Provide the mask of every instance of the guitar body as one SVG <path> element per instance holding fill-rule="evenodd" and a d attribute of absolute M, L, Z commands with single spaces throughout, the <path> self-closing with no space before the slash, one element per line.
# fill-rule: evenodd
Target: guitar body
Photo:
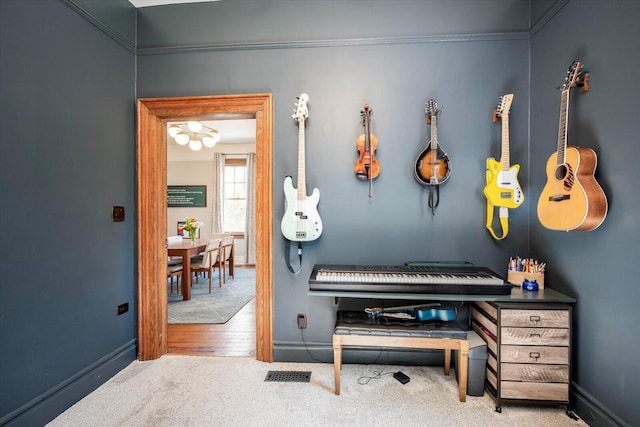
<path fill-rule="evenodd" d="M 319 202 L 320 194 L 317 188 L 314 189 L 311 196 L 306 196 L 304 200 L 298 200 L 298 191 L 294 188 L 291 177 L 287 176 L 284 181 L 284 192 L 286 204 L 285 213 L 281 222 L 281 229 L 284 237 L 291 241 L 312 241 L 317 239 L 322 234 L 322 223 L 317 208 Z"/>
<path fill-rule="evenodd" d="M 517 208 L 524 202 L 524 195 L 517 178 L 519 172 L 520 166 L 516 164 L 511 166 L 508 170 L 503 170 L 502 163 L 492 158 L 488 158 L 486 164 L 486 180 L 487 184 L 484 189 L 484 194 L 491 204 L 498 207 Z"/>
<path fill-rule="evenodd" d="M 456 314 L 454 308 L 420 308 L 414 310 L 414 315 L 417 320 L 422 322 L 433 321 L 441 321 L 445 322 L 452 321 L 456 319 Z"/>
<path fill-rule="evenodd" d="M 538 201 L 537 212 L 539 220 L 544 227 L 552 230 L 567 231 L 576 230 L 589 231 L 598 227 L 605 219 L 608 209 L 608 205 L 605 193 L 595 179 L 594 175 L 597 164 L 597 155 L 592 149 L 572 146 L 567 146 L 564 164 L 558 165 L 557 152 L 551 155 L 546 166 L 547 183 L 543 189 Z"/>
<path fill-rule="evenodd" d="M 414 171 L 415 178 L 423 185 L 438 185 L 443 183 L 449 178 L 451 170 L 449 160 L 447 155 L 439 146 L 434 151 L 431 147 L 431 140 L 428 145 L 420 154 L 416 160 Z"/>

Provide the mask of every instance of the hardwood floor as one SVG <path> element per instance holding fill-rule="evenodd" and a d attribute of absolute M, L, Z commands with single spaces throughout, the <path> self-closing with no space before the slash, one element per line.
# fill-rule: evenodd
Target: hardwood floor
<path fill-rule="evenodd" d="M 168 354 L 193 355 L 230 356 L 256 356 L 256 302 L 254 297 L 250 302 L 245 305 L 242 309 L 225 324 L 168 324 Z"/>

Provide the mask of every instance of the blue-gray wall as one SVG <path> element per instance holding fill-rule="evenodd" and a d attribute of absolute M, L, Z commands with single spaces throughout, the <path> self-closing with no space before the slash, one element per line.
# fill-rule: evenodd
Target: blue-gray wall
<path fill-rule="evenodd" d="M 274 93 L 274 351 L 276 360 L 309 360 L 304 344 L 312 345 L 316 358 L 328 358 L 335 308 L 332 298 L 307 296 L 309 272 L 314 263 L 397 264 L 416 259 L 468 260 L 503 272 L 509 255 L 534 256 L 549 261 L 548 285 L 577 297 L 574 377 L 578 414 L 595 425 L 636 422 L 640 414 L 632 404 L 638 394 L 638 292 L 630 269 L 620 258 L 637 252 L 638 225 L 631 220 L 640 203 L 633 189 L 638 173 L 631 163 L 639 148 L 632 142 L 638 90 L 632 81 L 636 66 L 639 2 L 539 0 L 315 2 L 263 1 L 221 2 L 139 9 L 136 21 L 126 0 L 109 1 L 1 0 L 1 131 L 3 160 L 1 218 L 5 224 L 26 219 L 28 231 L 7 227 L 1 245 L 0 319 L 1 424 L 13 418 L 15 425 L 52 417 L 135 357 L 135 183 L 134 98 L 264 92 Z M 610 213 L 602 227 L 592 232 L 558 233 L 542 229 L 536 217 L 537 196 L 545 182 L 544 163 L 555 148 L 559 94 L 557 90 L 572 59 L 583 60 L 592 72 L 592 91 L 573 97 L 570 135 L 599 153 L 598 177 L 609 197 Z M 296 95 L 310 94 L 307 139 L 306 185 L 321 190 L 320 211 L 325 229 L 320 241 L 305 248 L 301 274 L 288 274 L 279 227 L 284 202 L 281 188 L 284 175 L 296 175 L 297 126 L 290 116 Z M 511 117 L 511 161 L 522 165 L 520 177 L 528 201 L 510 214 L 510 237 L 498 243 L 485 231 L 484 159 L 499 156 L 499 125 L 491 123 L 491 112 L 501 94 L 515 93 Z M 426 209 L 426 191 L 412 178 L 413 161 L 429 139 L 423 103 L 434 97 L 443 108 L 439 121 L 439 141 L 452 159 L 453 175 L 441 189 L 441 203 L 433 217 Z M 367 185 L 353 178 L 361 107 L 368 102 L 373 109 L 373 130 L 379 142 L 380 177 L 374 182 L 372 199 L 367 198 Z M 111 205 L 127 207 L 126 223 L 110 223 Z M 302 338 L 294 320 L 298 312 L 308 313 L 309 325 Z M 128 314 L 115 316 L 117 304 L 130 302 Z M 15 266 L 38 259 L 45 260 L 23 272 Z"/>
<path fill-rule="evenodd" d="M 485 199 L 482 193 L 486 157 L 499 155 L 499 125 L 492 124 L 492 110 L 503 93 L 516 92 L 511 121 L 513 162 L 526 163 L 528 106 L 528 3 L 519 0 L 458 3 L 441 1 L 371 2 L 319 2 L 259 1 L 225 2 L 139 9 L 138 97 L 264 92 L 274 93 L 274 270 L 274 355 L 276 360 L 309 360 L 306 344 L 321 348 L 313 357 L 331 361 L 331 337 L 336 309 L 331 298 L 307 296 L 309 275 L 314 263 L 401 264 L 409 260 L 467 260 L 503 271 L 510 255 L 527 253 L 528 216 L 526 208 L 512 213 L 510 224 L 512 238 L 496 244 L 485 229 Z M 298 128 L 291 115 L 295 99 L 302 92 L 309 93 L 309 118 L 306 130 L 306 182 L 308 190 L 320 188 L 319 208 L 325 230 L 319 241 L 304 248 L 302 272 L 294 276 L 287 271 L 280 221 L 284 208 L 283 177 L 296 174 Z M 441 203 L 433 217 L 426 207 L 428 192 L 412 177 L 415 159 L 427 143 L 429 129 L 425 120 L 425 101 L 434 97 L 443 108 L 439 118 L 439 142 L 451 158 L 453 175 L 440 191 Z M 366 102 L 373 108 L 373 130 L 379 140 L 377 154 L 382 172 L 373 185 L 373 198 L 368 198 L 368 184 L 356 180 L 352 172 L 357 158 L 356 139 L 362 131 L 360 112 Z M 295 319 L 300 311 L 308 314 L 309 326 L 302 341 Z M 173 20 L 190 25 L 169 25 Z"/>
<path fill-rule="evenodd" d="M 274 146 L 274 352 L 276 360 L 311 360 L 305 346 L 312 348 L 314 359 L 331 360 L 330 337 L 336 308 L 332 299 L 308 296 L 307 280 L 313 263 L 397 264 L 416 259 L 464 259 L 504 272 L 506 259 L 514 254 L 537 257 L 550 262 L 548 284 L 577 297 L 574 381 L 580 415 L 592 422 L 632 422 L 640 417 L 631 403 L 640 383 L 634 361 L 638 348 L 638 316 L 631 306 L 639 298 L 625 298 L 637 292 L 629 269 L 619 268 L 620 254 L 636 251 L 637 226 L 624 218 L 634 209 L 616 210 L 616 191 L 629 191 L 623 185 L 615 189 L 610 180 L 618 174 L 633 182 L 633 168 L 606 167 L 620 157 L 630 163 L 638 148 L 618 135 L 630 135 L 630 124 L 614 111 L 604 85 L 613 74 L 633 71 L 633 64 L 614 72 L 615 64 L 637 61 L 637 27 L 629 21 L 637 14 L 640 3 L 594 1 L 580 7 L 577 1 L 512 1 L 484 2 L 416 1 L 390 2 L 225 2 L 139 10 L 138 96 L 147 97 L 256 92 L 273 92 L 275 101 Z M 603 54 L 597 46 L 607 46 L 608 66 L 593 75 L 593 90 L 586 95 L 593 108 L 609 109 L 609 151 L 592 139 L 585 143 L 600 152 L 600 175 L 612 207 L 603 228 L 589 233 L 559 233 L 542 230 L 536 216 L 537 197 L 544 183 L 546 158 L 555 150 L 560 83 L 569 64 L 578 55 L 586 63 Z M 302 271 L 297 277 L 288 273 L 278 224 L 283 210 L 282 178 L 296 172 L 297 126 L 290 116 L 296 94 L 308 92 L 310 116 L 306 132 L 306 182 L 309 193 L 314 186 L 322 192 L 319 208 L 325 228 L 321 239 L 304 250 Z M 504 242 L 496 243 L 485 230 L 484 161 L 488 156 L 499 157 L 499 126 L 491 123 L 491 111 L 501 93 L 515 93 L 511 119 L 511 162 L 522 164 L 520 179 L 528 199 L 520 209 L 510 211 L 510 235 Z M 432 96 L 444 107 L 438 122 L 440 143 L 450 153 L 454 174 L 441 189 L 442 202 L 434 217 L 425 209 L 426 193 L 411 176 L 414 159 L 426 142 L 429 129 L 424 121 L 424 102 Z M 354 139 L 361 131 L 359 113 L 365 102 L 373 107 L 373 128 L 379 142 L 378 156 L 382 169 L 369 200 L 366 184 L 355 180 L 351 171 L 356 158 Z M 632 115 L 634 93 L 627 82 L 625 98 L 617 108 Z M 299 312 L 308 313 L 309 325 L 302 338 L 294 320 Z M 617 316 L 598 309 L 602 293 L 607 293 L 607 305 Z M 597 126 L 594 119 L 583 123 L 583 134 Z M 638 207 L 635 195 L 625 195 L 625 202 Z M 615 284 L 620 291 L 615 293 L 602 283 Z M 613 374 L 609 368 L 613 358 L 619 368 Z M 190 25 L 169 25 L 176 20 Z M 569 40 L 581 41 L 577 48 Z"/>
<path fill-rule="evenodd" d="M 41 425 L 68 407 L 135 359 L 137 334 L 135 260 L 135 63 L 134 40 L 124 32 L 119 42 L 98 27 L 83 15 L 83 8 L 56 0 L 1 0 L 0 5 L 0 106 L 1 181 L 0 222 L 4 224 L 0 248 L 0 425 Z M 121 0 L 119 16 L 103 13 L 102 17 L 114 16 L 118 22 L 128 21 L 130 34 L 135 31 L 135 9 L 125 0 Z M 127 218 L 123 223 L 111 223 L 112 205 L 125 206 Z M 129 313 L 116 316 L 117 305 L 129 302 Z"/>
<path fill-rule="evenodd" d="M 628 1 L 571 1 L 557 11 L 553 18 L 531 36 L 531 194 L 540 194 L 546 181 L 543 164 L 556 149 L 560 93 L 556 88 L 561 85 L 572 60 L 583 61 L 585 71 L 590 73 L 590 90 L 584 94 L 574 90 L 571 94 L 568 136 L 569 144 L 593 148 L 598 154 L 597 179 L 608 196 L 609 212 L 603 225 L 591 232 L 555 232 L 544 229 L 536 219 L 535 209 L 531 211 L 531 252 L 550 261 L 548 281 L 556 288 L 576 296 L 574 350 L 574 378 L 578 398 L 576 402 L 578 412 L 588 421 L 602 411 L 616 414 L 620 419 L 636 426 L 640 419 L 640 409 L 637 404 L 640 393 L 640 370 L 637 363 L 640 350 L 640 288 L 633 264 L 640 253 L 640 227 L 634 212 L 640 207 L 640 193 L 637 188 L 640 175 L 635 159 L 640 153 L 638 129 L 640 86 L 633 84 L 635 70 L 640 69 L 640 28 L 638 21 L 640 2 Z M 601 407 L 586 409 L 588 402 L 594 402 Z"/>

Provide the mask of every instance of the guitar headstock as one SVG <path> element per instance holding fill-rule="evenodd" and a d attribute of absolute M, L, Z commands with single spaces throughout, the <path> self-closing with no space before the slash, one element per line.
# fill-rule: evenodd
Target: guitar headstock
<path fill-rule="evenodd" d="M 567 72 L 564 83 L 561 88 L 562 92 L 570 89 L 576 85 L 580 76 L 582 67 L 582 63 L 578 61 L 573 61 Z"/>
<path fill-rule="evenodd" d="M 295 113 L 291 116 L 295 119 L 300 123 L 304 122 L 308 116 L 307 102 L 309 97 L 306 93 L 302 93 L 297 99 L 294 105 L 296 107 L 294 110 Z"/>
<path fill-rule="evenodd" d="M 513 94 L 505 94 L 499 98 L 499 104 L 496 110 L 496 116 L 498 117 L 502 117 L 503 115 L 507 115 L 509 114 L 513 98 Z"/>

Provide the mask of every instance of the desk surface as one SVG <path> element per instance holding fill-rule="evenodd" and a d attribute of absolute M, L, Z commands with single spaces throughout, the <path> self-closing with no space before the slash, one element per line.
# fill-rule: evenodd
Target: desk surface
<path fill-rule="evenodd" d="M 309 291 L 307 295 L 341 298 L 391 299 L 418 300 L 462 301 L 484 301 L 507 302 L 525 302 L 534 303 L 538 302 L 551 303 L 575 303 L 576 299 L 553 289 L 547 288 L 536 291 L 528 291 L 514 286 L 510 295 L 477 295 L 455 294 L 426 294 L 392 293 L 358 292 L 316 291 Z"/>

